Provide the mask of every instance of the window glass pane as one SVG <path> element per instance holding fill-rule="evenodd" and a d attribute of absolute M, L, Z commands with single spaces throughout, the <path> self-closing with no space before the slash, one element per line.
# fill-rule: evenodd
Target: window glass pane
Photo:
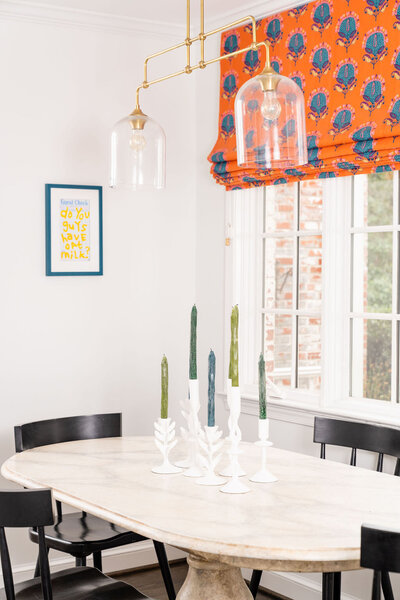
<path fill-rule="evenodd" d="M 352 385 L 351 396 L 391 401 L 391 321 L 385 320 L 353 318 L 352 326 L 352 354 L 351 379 Z"/>
<path fill-rule="evenodd" d="M 293 273 L 293 251 L 294 245 L 293 238 L 265 238 L 265 308 L 292 308 L 293 302 L 292 295 Z"/>
<path fill-rule="evenodd" d="M 354 183 L 353 225 L 357 227 L 391 225 L 393 217 L 393 172 L 386 172 L 367 175 L 355 175 Z"/>
<path fill-rule="evenodd" d="M 292 346 L 292 317 L 288 315 L 272 314 L 274 315 L 265 315 L 265 350 L 266 370 L 267 376 L 271 378 L 274 383 L 279 386 L 291 386 Z"/>
<path fill-rule="evenodd" d="M 300 217 L 299 221 L 300 225 L 300 230 L 307 230 L 314 231 L 321 230 L 322 226 L 322 213 L 323 191 L 323 182 L 320 180 L 311 180 L 300 183 Z"/>
<path fill-rule="evenodd" d="M 288 231 L 292 231 L 295 229 L 294 216 L 294 209 L 297 198 L 297 183 L 293 183 L 283 185 L 269 186 L 265 188 L 266 195 L 265 210 L 265 232 Z"/>
<path fill-rule="evenodd" d="M 353 312 L 374 312 L 378 313 L 391 312 L 392 308 L 392 232 L 384 232 L 380 233 L 353 234 Z"/>
<path fill-rule="evenodd" d="M 311 391 L 319 391 L 321 383 L 321 319 L 312 317 L 299 317 L 298 322 L 298 387 L 302 389 L 307 389 Z"/>
<path fill-rule="evenodd" d="M 298 309 L 315 310 L 319 311 L 321 308 L 322 282 L 322 236 L 318 235 L 301 237 L 299 239 L 299 294 Z"/>

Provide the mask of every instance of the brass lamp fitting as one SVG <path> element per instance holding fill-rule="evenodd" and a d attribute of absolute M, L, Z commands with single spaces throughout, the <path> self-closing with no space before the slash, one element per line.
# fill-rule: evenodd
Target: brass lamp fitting
<path fill-rule="evenodd" d="M 278 80 L 273 76 L 277 74 L 271 66 L 266 66 L 259 76 L 263 92 L 268 92 L 276 90 Z"/>
<path fill-rule="evenodd" d="M 143 130 L 144 128 L 144 121 L 137 117 L 146 117 L 146 116 L 142 111 L 139 106 L 136 106 L 136 107 L 129 116 L 134 117 L 130 119 L 130 125 L 133 130 Z"/>

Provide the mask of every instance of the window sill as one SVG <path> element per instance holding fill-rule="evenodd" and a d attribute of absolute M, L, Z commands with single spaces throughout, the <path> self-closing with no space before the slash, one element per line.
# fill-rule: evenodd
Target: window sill
<path fill-rule="evenodd" d="M 314 427 L 314 417 L 319 416 L 334 417 L 396 427 L 400 428 L 400 405 L 394 406 L 385 406 L 378 412 L 376 408 L 369 405 L 364 406 L 361 413 L 359 403 L 357 407 L 354 403 L 347 406 L 338 405 L 334 407 L 321 407 L 315 402 L 295 401 L 287 399 L 270 398 L 268 404 L 268 417 L 271 419 L 300 425 L 310 427 Z M 244 393 L 242 396 L 242 413 L 251 415 L 258 416 L 258 398 L 253 395 Z M 217 395 L 224 400 L 225 407 L 228 411 L 226 393 L 221 392 Z"/>

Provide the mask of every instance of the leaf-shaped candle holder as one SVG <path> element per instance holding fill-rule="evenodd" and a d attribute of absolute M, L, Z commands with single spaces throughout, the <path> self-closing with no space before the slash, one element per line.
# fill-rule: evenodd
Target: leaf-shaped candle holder
<path fill-rule="evenodd" d="M 207 425 L 201 432 L 199 440 L 200 447 L 202 451 L 200 455 L 200 461 L 205 470 L 205 475 L 196 480 L 196 483 L 200 485 L 210 485 L 208 486 L 220 485 L 226 482 L 224 478 L 216 474 L 215 470 L 221 458 L 222 454 L 221 450 L 224 443 L 221 439 L 222 431 L 216 426 L 209 427 Z"/>
<path fill-rule="evenodd" d="M 162 464 L 153 468 L 152 472 L 159 474 L 170 474 L 182 472 L 182 469 L 171 464 L 169 460 L 169 454 L 172 449 L 177 444 L 177 440 L 175 437 L 175 422 L 169 418 L 159 418 L 154 424 L 154 428 L 155 444 L 162 454 L 163 460 Z"/>

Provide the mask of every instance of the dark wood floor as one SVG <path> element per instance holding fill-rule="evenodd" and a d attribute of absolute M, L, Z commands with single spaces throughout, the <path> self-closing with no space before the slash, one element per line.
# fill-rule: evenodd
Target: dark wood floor
<path fill-rule="evenodd" d="M 131 572 L 113 575 L 113 577 L 126 582 L 132 585 L 144 594 L 156 600 L 168 600 L 159 568 L 151 568 L 144 570 L 138 570 Z M 187 563 L 179 561 L 171 564 L 171 570 L 176 592 L 178 592 L 183 583 L 187 573 Z M 261 591 L 257 594 L 257 600 L 277 600 L 277 596 L 271 596 Z"/>

